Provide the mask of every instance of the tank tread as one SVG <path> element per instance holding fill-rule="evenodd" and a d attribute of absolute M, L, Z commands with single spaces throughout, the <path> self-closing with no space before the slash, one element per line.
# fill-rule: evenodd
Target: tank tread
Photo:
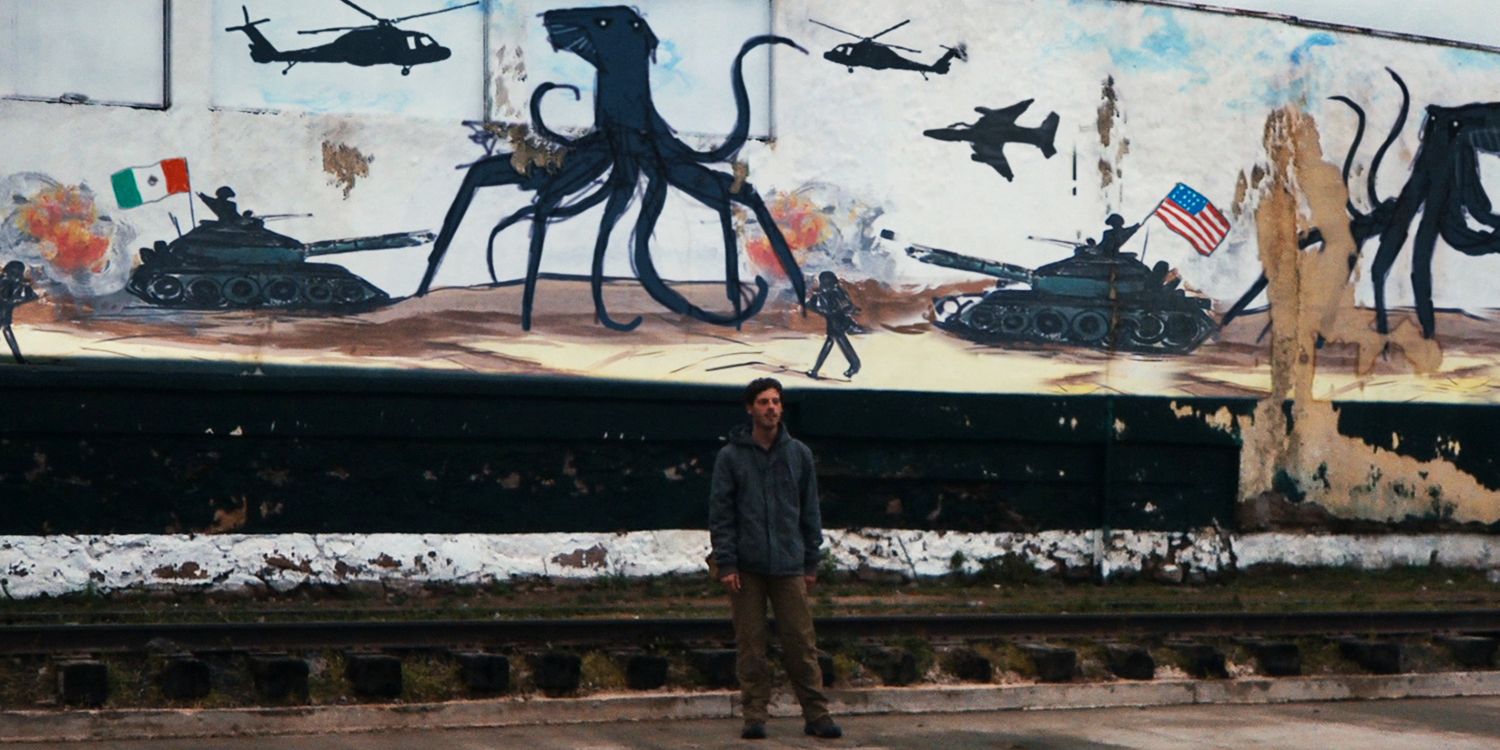
<path fill-rule="evenodd" d="M 240 309 L 287 309 L 342 310 L 366 308 L 388 302 L 389 295 L 338 265 L 301 264 L 294 267 L 241 266 L 203 270 L 141 267 L 133 274 L 127 287 L 132 294 L 152 305 L 176 309 L 215 310 Z"/>
<path fill-rule="evenodd" d="M 963 295 L 935 300 L 937 327 L 980 343 L 999 344 L 1022 342 L 1079 346 L 1109 351 L 1172 354 L 1185 354 L 1193 351 L 1218 330 L 1217 325 L 1195 298 L 1168 299 L 1158 306 L 1124 305 L 1080 305 L 1077 300 L 1045 300 L 1023 293 L 1018 296 L 995 293 L 984 296 Z"/>

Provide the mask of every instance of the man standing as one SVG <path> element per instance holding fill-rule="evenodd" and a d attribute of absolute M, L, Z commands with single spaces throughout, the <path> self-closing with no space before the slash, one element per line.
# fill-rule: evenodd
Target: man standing
<path fill-rule="evenodd" d="M 769 599 L 781 640 L 783 663 L 804 714 L 806 734 L 829 739 L 843 734 L 829 713 L 816 652 L 816 639 L 806 592 L 815 583 L 822 539 L 820 511 L 813 457 L 809 447 L 789 435 L 782 422 L 782 385 L 773 378 L 760 378 L 747 385 L 743 400 L 752 423 L 732 429 L 728 444 L 718 452 L 712 476 L 709 522 L 716 575 L 729 591 L 738 652 L 737 675 L 742 688 L 744 724 L 741 736 L 747 739 L 764 739 L 771 688 L 766 652 L 767 639 L 766 604 Z"/>

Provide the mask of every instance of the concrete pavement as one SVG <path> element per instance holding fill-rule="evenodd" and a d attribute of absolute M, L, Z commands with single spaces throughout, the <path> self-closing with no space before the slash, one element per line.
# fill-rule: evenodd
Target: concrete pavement
<path fill-rule="evenodd" d="M 725 748 L 920 748 L 950 750 L 1196 750 L 1267 748 L 1282 750 L 1327 750 L 1346 747 L 1367 750 L 1493 750 L 1500 745 L 1500 697 L 1254 705 L 1206 705 L 842 717 L 846 738 L 827 742 L 804 736 L 797 718 L 772 719 L 769 740 L 754 742 L 737 739 L 738 719 L 666 720 L 476 729 L 205 740 L 107 741 L 82 744 L 33 743 L 9 746 L 17 748 L 67 747 L 79 750 L 389 750 L 423 747 L 439 750 L 492 750 L 499 747 L 533 750 L 714 749 Z"/>

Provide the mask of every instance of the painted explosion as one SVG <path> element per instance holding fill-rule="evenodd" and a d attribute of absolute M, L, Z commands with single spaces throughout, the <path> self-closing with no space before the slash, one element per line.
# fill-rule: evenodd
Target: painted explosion
<path fill-rule="evenodd" d="M 96 204 L 93 192 L 85 185 L 65 185 L 40 173 L 17 173 L 0 180 L 0 193 L 5 202 L 3 218 L 0 222 L 0 259 L 21 261 L 37 271 L 45 281 L 76 298 L 92 298 L 114 293 L 124 289 L 131 271 L 131 243 L 135 237 L 134 229 L 102 212 Z"/>

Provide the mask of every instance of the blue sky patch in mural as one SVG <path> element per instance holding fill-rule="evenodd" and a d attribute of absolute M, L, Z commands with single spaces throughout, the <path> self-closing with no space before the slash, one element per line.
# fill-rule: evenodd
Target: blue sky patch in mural
<path fill-rule="evenodd" d="M 1493 53 L 1462 49 L 1448 49 L 1444 51 L 1445 61 L 1452 66 L 1473 69 L 1483 69 L 1487 70 L 1500 68 L 1500 56 Z"/>
<path fill-rule="evenodd" d="M 1295 65 L 1301 65 L 1311 60 L 1313 50 L 1318 47 L 1332 47 L 1339 43 L 1331 34 L 1320 32 L 1312 34 L 1292 51 L 1290 55 L 1291 62 Z"/>
<path fill-rule="evenodd" d="M 1177 72 L 1190 74 L 1179 89 L 1184 91 L 1209 83 L 1212 74 L 1202 59 L 1208 55 L 1205 41 L 1184 27 L 1177 12 L 1164 8 L 1146 8 L 1142 15 L 1144 23 L 1135 25 L 1152 29 L 1143 36 L 1124 34 L 1117 27 L 1101 31 L 1089 21 L 1068 21 L 1069 27 L 1065 33 L 1067 44 L 1058 46 L 1064 49 L 1085 50 L 1102 50 L 1108 54 L 1114 66 L 1122 70 L 1166 73 Z"/>

